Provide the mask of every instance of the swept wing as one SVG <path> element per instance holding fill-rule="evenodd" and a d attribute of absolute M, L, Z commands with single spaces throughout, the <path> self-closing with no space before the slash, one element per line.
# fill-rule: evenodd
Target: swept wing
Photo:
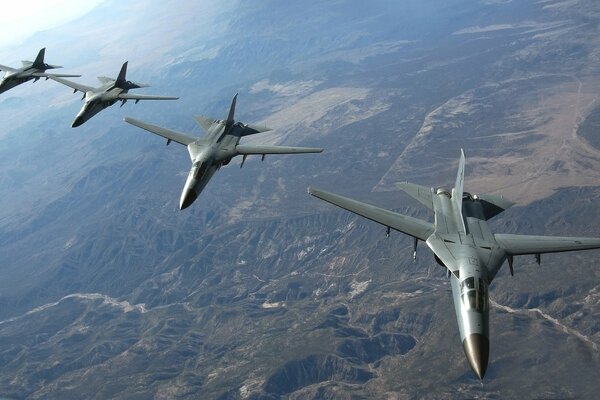
<path fill-rule="evenodd" d="M 198 140 L 196 138 L 183 133 L 171 130 L 154 125 L 146 123 L 142 121 L 127 117 L 123 120 L 128 123 L 163 137 L 167 139 L 181 144 L 186 146 Z"/>
<path fill-rule="evenodd" d="M 311 187 L 308 190 L 309 194 L 342 208 L 388 227 L 424 241 L 434 232 L 434 228 L 432 224 L 415 218 L 397 213 L 362 202 Z"/>
<path fill-rule="evenodd" d="M 237 153 L 241 155 L 254 155 L 277 154 L 288 154 L 311 153 L 319 153 L 323 151 L 323 148 L 300 147 L 276 146 L 259 146 L 237 145 L 236 148 Z"/>
<path fill-rule="evenodd" d="M 60 77 L 49 75 L 48 77 L 53 80 L 69 87 L 70 87 L 76 91 L 79 91 L 85 93 L 89 91 L 93 91 L 96 89 L 95 88 L 67 80 Z"/>
<path fill-rule="evenodd" d="M 540 236 L 509 234 L 494 234 L 495 238 L 498 244 L 505 249 L 508 255 L 522 255 L 572 251 L 594 249 L 600 248 L 600 238 L 578 237 L 562 237 Z"/>
<path fill-rule="evenodd" d="M 1 65 L 0 66 L 0 70 L 2 70 L 8 72 L 16 72 L 17 70 L 13 68 L 7 66 Z"/>
<path fill-rule="evenodd" d="M 142 100 L 174 100 L 179 99 L 178 97 L 168 96 L 143 95 L 132 94 L 128 93 L 121 93 L 118 97 L 123 100 L 133 100 L 137 101 Z"/>
<path fill-rule="evenodd" d="M 73 77 L 81 77 L 81 75 L 69 74 L 55 74 L 39 72 L 37 72 L 30 75 L 33 75 L 31 76 L 46 78 L 54 78 Z"/>

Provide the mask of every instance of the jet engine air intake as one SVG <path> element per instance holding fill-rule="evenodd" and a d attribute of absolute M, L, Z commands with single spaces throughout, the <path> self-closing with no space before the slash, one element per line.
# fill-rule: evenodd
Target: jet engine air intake
<path fill-rule="evenodd" d="M 438 256 L 434 254 L 434 257 L 437 263 L 442 267 L 447 268 L 446 266 Z"/>
<path fill-rule="evenodd" d="M 451 192 L 444 188 L 439 188 L 437 189 L 436 190 L 436 195 L 441 196 L 439 195 L 443 195 L 449 198 L 451 198 Z"/>

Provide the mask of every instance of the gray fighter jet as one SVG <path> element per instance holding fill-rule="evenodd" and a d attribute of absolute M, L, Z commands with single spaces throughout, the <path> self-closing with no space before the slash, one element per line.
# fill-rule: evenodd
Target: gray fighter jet
<path fill-rule="evenodd" d="M 269 128 L 245 124 L 234 121 L 237 93 L 233 98 L 227 119 L 219 120 L 201 116 L 195 116 L 196 121 L 208 132 L 205 136 L 199 138 L 153 125 L 128 117 L 124 119 L 126 122 L 151 132 L 167 139 L 167 146 L 173 141 L 186 146 L 192 161 L 192 165 L 180 198 L 180 209 L 184 209 L 190 206 L 200 194 L 215 173 L 220 167 L 229 163 L 234 156 L 243 155 L 241 168 L 248 155 L 261 155 L 263 161 L 266 154 L 284 154 L 317 153 L 323 152 L 322 148 L 289 147 L 279 146 L 252 146 L 239 144 L 241 137 L 269 131 Z"/>
<path fill-rule="evenodd" d="M 104 109 L 121 100 L 121 107 L 129 100 L 133 100 L 136 104 L 141 100 L 175 100 L 179 97 L 166 96 L 142 95 L 131 94 L 127 91 L 138 88 L 149 87 L 148 85 L 131 82 L 126 79 L 126 75 L 128 62 L 125 62 L 122 67 L 116 80 L 108 77 L 98 77 L 103 86 L 95 88 L 52 76 L 50 78 L 73 89 L 75 94 L 78 90 L 84 94 L 82 98 L 85 102 L 72 124 L 73 128 L 78 127 L 95 115 Z"/>
<path fill-rule="evenodd" d="M 451 284 L 454 306 L 464 351 L 469 364 L 479 379 L 483 379 L 488 365 L 489 349 L 489 314 L 488 287 L 506 260 L 513 276 L 513 257 L 534 254 L 539 265 L 541 253 L 562 252 L 600 248 L 600 238 L 535 236 L 510 234 L 493 234 L 486 222 L 514 204 L 502 197 L 490 195 L 472 195 L 463 191 L 465 157 L 462 151 L 455 186 L 451 191 L 443 188 L 429 188 L 405 182 L 399 184 L 399 188 L 434 212 L 434 224 L 314 188 L 307 189 L 311 195 L 386 226 L 389 237 L 390 228 L 414 237 L 414 256 L 415 260 L 418 240 L 425 241 L 434 254 L 437 263 L 446 268 Z"/>
<path fill-rule="evenodd" d="M 35 82 L 41 78 L 47 79 L 51 77 L 79 77 L 82 75 L 62 74 L 51 74 L 45 73 L 46 70 L 53 69 L 62 68 L 61 66 L 51 65 L 44 62 L 45 52 L 45 48 L 42 48 L 33 62 L 31 61 L 22 61 L 22 68 L 12 68 L 4 65 L 0 65 L 0 70 L 5 71 L 6 73 L 0 82 L 0 94 L 19 85 L 28 81 L 32 80 Z"/>

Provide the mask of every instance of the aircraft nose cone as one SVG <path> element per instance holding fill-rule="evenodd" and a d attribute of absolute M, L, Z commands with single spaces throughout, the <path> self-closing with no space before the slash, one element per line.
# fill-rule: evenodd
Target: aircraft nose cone
<path fill-rule="evenodd" d="M 78 117 L 73 121 L 72 126 L 73 128 L 78 127 L 84 123 L 85 122 L 82 117 Z"/>
<path fill-rule="evenodd" d="M 180 210 L 182 210 L 188 207 L 197 199 L 198 195 L 194 190 L 190 189 L 187 189 L 182 195 L 180 201 Z"/>
<path fill-rule="evenodd" d="M 489 356 L 489 342 L 488 338 L 481 334 L 470 334 L 463 342 L 463 349 L 472 369 L 476 373 L 480 380 L 482 380 L 485 374 L 487 368 Z"/>

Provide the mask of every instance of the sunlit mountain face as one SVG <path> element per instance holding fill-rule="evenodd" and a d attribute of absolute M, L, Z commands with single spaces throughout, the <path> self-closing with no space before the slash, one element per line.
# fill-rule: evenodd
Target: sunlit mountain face
<path fill-rule="evenodd" d="M 503 268 L 491 286 L 490 361 L 483 386 L 472 372 L 462 351 L 446 276 L 421 242 L 416 262 L 412 261 L 412 240 L 397 233 L 386 239 L 384 228 L 308 197 L 306 186 L 313 185 L 430 221 L 428 211 L 396 189 L 395 183 L 406 180 L 435 187 L 452 185 L 461 147 L 467 155 L 466 192 L 502 194 L 518 204 L 493 220 L 495 232 L 600 237 L 598 123 L 600 5 L 593 1 L 418 1 L 250 2 L 107 1 L 74 22 L 34 35 L 24 43 L 0 49 L 0 64 L 16 66 L 45 46 L 47 62 L 66 66 L 59 72 L 83 74 L 77 82 L 98 87 L 96 76 L 116 77 L 123 62 L 129 61 L 128 79 L 153 86 L 146 93 L 180 96 L 177 102 L 150 102 L 110 107 L 76 130 L 70 126 L 81 105 L 81 95 L 50 80 L 24 84 L 0 96 L 0 398 L 204 398 L 208 399 L 517 398 L 593 398 L 598 389 L 600 300 L 598 251 L 543 256 L 540 268 L 531 257 L 516 257 L 514 278 Z M 233 94 L 238 93 L 236 120 L 270 126 L 274 131 L 242 139 L 246 143 L 326 147 L 319 155 L 250 157 L 240 170 L 237 158 L 217 172 L 195 204 L 181 212 L 178 201 L 191 163 L 185 148 L 121 122 L 125 115 L 194 135 L 203 135 L 193 115 L 225 118 Z"/>

